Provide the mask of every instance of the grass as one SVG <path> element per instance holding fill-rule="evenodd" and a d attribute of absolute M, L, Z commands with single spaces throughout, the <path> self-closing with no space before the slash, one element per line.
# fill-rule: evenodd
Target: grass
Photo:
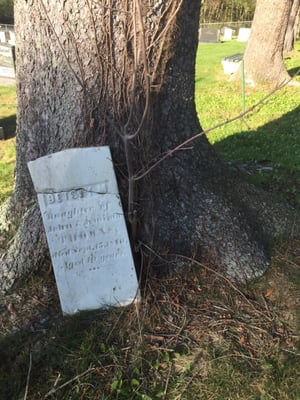
<path fill-rule="evenodd" d="M 63 318 L 59 312 L 59 305 L 53 275 L 46 271 L 33 275 L 27 284 L 0 302 L 0 354 L 0 392 L 3 399 L 113 400 L 209 400 L 299 400 L 300 386 L 299 347 L 299 290 L 300 242 L 295 242 L 275 243 L 270 271 L 264 277 L 250 287 L 241 289 L 228 284 L 227 279 L 215 274 L 204 265 L 200 268 L 192 265 L 186 273 L 163 276 L 150 275 L 143 293 L 143 300 L 138 309 L 134 306 L 118 309 L 100 310 Z M 271 173 L 255 171 L 250 179 L 256 184 L 282 194 L 290 203 L 299 204 L 300 127 L 299 110 L 300 90 L 294 87 L 286 87 L 244 119 L 216 130 L 209 135 L 209 139 L 224 158 L 239 163 L 272 166 Z M 200 45 L 196 70 L 196 102 L 202 126 L 208 128 L 241 112 L 241 83 L 230 83 L 223 73 L 220 62 L 222 57 L 243 51 L 244 43 L 230 42 L 214 45 Z M 15 158 L 14 139 L 0 141 L 0 202 L 11 193 Z M 6 119 L 14 118 L 14 88 L 0 87 L 0 125 L 5 126 Z M 267 85 L 246 91 L 246 105 L 250 106 L 259 100 L 271 89 Z M 300 67 L 300 46 L 297 42 L 297 49 L 286 61 L 289 69 Z"/>
<path fill-rule="evenodd" d="M 208 135 L 209 140 L 225 160 L 234 160 L 240 163 L 250 163 L 260 165 L 267 165 L 271 167 L 267 173 L 260 170 L 251 176 L 251 181 L 286 198 L 294 205 L 300 206 L 300 118 L 300 89 L 294 86 L 286 86 L 271 97 L 263 104 L 242 119 L 217 129 Z M 223 57 L 233 54 L 243 52 L 245 44 L 232 41 L 217 45 L 213 44 L 200 45 L 198 49 L 196 71 L 196 91 L 195 100 L 199 116 L 203 129 L 207 129 L 240 114 L 242 110 L 242 82 L 229 82 L 228 77 L 224 76 L 221 61 Z M 246 86 L 245 97 L 246 108 L 249 108 L 260 100 L 273 88 L 268 85 L 258 85 L 255 89 Z M 285 56 L 287 68 L 291 74 L 296 72 L 300 67 L 300 42 L 298 41 L 293 52 Z M 300 83 L 299 75 L 295 80 Z"/>
<path fill-rule="evenodd" d="M 4 142 L 0 140 L 0 204 L 10 196 L 12 192 L 13 188 L 14 177 L 15 161 L 15 142 L 13 138 Z"/>
<path fill-rule="evenodd" d="M 0 126 L 4 128 L 5 137 L 6 139 L 11 138 L 15 135 L 16 121 L 16 90 L 15 86 L 0 86 Z"/>
<path fill-rule="evenodd" d="M 6 141 L 0 140 L 0 204 L 6 200 L 11 195 L 13 188 L 15 164 L 15 140 L 14 138 L 16 126 L 16 91 L 15 86 L 0 86 L 0 126 L 3 127 Z"/>

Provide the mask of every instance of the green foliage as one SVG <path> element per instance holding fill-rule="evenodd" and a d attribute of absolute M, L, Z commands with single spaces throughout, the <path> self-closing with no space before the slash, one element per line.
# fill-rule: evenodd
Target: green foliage
<path fill-rule="evenodd" d="M 0 23 L 5 23 L 12 24 L 13 22 L 14 15 L 13 14 L 13 0 L 0 0 Z"/>
<path fill-rule="evenodd" d="M 201 22 L 222 22 L 239 21 L 252 20 L 255 10 L 256 0 L 203 0 L 202 3 L 201 18 Z"/>

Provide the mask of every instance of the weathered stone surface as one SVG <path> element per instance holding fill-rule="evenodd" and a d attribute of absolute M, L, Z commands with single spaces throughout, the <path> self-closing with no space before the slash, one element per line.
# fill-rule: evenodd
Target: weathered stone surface
<path fill-rule="evenodd" d="M 0 77 L 15 78 L 14 60 L 13 55 L 13 47 L 10 45 L 6 43 L 0 43 Z"/>
<path fill-rule="evenodd" d="M 71 314 L 79 310 L 93 309 L 108 305 L 126 305 L 133 301 L 137 295 L 138 285 L 122 208 L 120 200 L 109 147 L 84 148 L 70 149 L 49 155 L 28 163 L 29 168 L 37 193 L 53 265 L 63 313 Z"/>
<path fill-rule="evenodd" d="M 204 43 L 218 43 L 220 40 L 220 30 L 215 28 L 200 28 L 199 37 L 199 42 Z"/>
<path fill-rule="evenodd" d="M 228 27 L 225 27 L 224 29 L 223 40 L 226 41 L 231 41 L 232 39 L 233 31 L 234 30 Z"/>

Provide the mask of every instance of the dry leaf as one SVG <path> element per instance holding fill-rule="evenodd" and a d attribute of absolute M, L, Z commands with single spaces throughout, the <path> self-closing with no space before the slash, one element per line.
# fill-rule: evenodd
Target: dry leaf
<path fill-rule="evenodd" d="M 13 304 L 14 303 L 9 303 L 7 307 L 8 310 L 11 314 L 15 314 L 16 312 L 16 310 Z"/>
<path fill-rule="evenodd" d="M 247 340 L 245 336 L 244 335 L 240 337 L 239 341 L 241 345 L 245 345 L 247 342 Z"/>
<path fill-rule="evenodd" d="M 284 334 L 285 330 L 284 327 L 278 327 L 276 331 L 278 332 L 276 333 L 283 334 Z"/>
<path fill-rule="evenodd" d="M 266 299 L 267 298 L 271 296 L 275 290 L 275 288 L 270 288 L 270 290 L 269 288 L 265 294 Z"/>

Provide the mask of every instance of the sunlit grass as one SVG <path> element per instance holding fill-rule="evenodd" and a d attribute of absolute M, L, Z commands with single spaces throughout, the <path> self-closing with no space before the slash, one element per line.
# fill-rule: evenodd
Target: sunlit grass
<path fill-rule="evenodd" d="M 209 140 L 224 159 L 247 163 L 269 163 L 273 169 L 269 176 L 259 177 L 255 173 L 252 178 L 253 182 L 263 182 L 265 187 L 271 187 L 279 193 L 284 195 L 294 204 L 300 204 L 299 190 L 300 186 L 300 86 L 288 85 L 277 92 L 243 118 L 215 130 L 208 135 Z M 242 89 L 242 81 L 233 82 L 224 74 L 221 62 L 223 57 L 242 52 L 245 44 L 232 41 L 213 45 L 200 45 L 197 53 L 195 100 L 200 121 L 203 129 L 207 129 L 232 118 L 240 114 L 243 110 Z M 246 85 L 245 96 L 246 109 L 251 107 L 258 102 L 275 87 L 268 85 L 259 85 L 253 89 Z M 292 75 L 300 68 L 300 42 L 296 42 L 296 49 L 285 57 L 287 68 Z M 296 77 L 296 82 L 300 83 L 300 77 Z"/>
<path fill-rule="evenodd" d="M 15 163 L 15 140 L 13 139 L 4 141 L 0 141 L 0 204 L 10 196 L 12 192 L 13 188 L 14 177 Z"/>
<path fill-rule="evenodd" d="M 11 195 L 13 188 L 15 164 L 15 159 L 16 155 L 15 150 L 15 140 L 8 138 L 13 138 L 15 134 L 16 124 L 16 88 L 13 86 L 0 86 L 0 125 L 4 130 L 5 140 L 0 140 L 0 204 L 4 201 Z"/>
<path fill-rule="evenodd" d="M 14 85 L 10 86 L 0 86 L 0 126 L 4 128 L 5 138 L 10 138 L 15 135 L 16 119 L 16 89 Z"/>

